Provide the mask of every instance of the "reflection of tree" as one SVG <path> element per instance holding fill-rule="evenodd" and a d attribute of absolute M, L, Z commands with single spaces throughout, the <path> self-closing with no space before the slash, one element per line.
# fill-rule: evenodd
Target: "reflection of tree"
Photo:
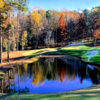
<path fill-rule="evenodd" d="M 95 66 L 94 70 L 90 69 L 91 68 L 88 68 L 88 72 L 89 76 L 94 84 L 100 84 L 100 68 L 96 66 Z"/>
<path fill-rule="evenodd" d="M 94 68 L 96 69 L 92 70 L 85 65 L 87 64 L 82 63 L 78 60 L 76 59 L 72 59 L 69 57 L 67 58 L 59 58 L 61 59 L 55 58 L 42 58 L 38 61 L 31 64 L 26 64 L 16 67 L 15 67 L 12 69 L 8 71 L 3 79 L 3 81 L 0 81 L 0 90 L 2 89 L 4 93 L 6 93 L 10 91 L 11 92 L 14 88 L 14 92 L 16 92 L 18 91 L 23 93 L 25 92 L 29 92 L 29 90 L 27 86 L 25 86 L 22 90 L 20 86 L 21 82 L 26 82 L 29 77 L 32 81 L 32 84 L 36 86 L 40 86 L 39 85 L 44 83 L 47 78 L 50 81 L 54 80 L 56 81 L 60 79 L 60 81 L 63 83 L 66 79 L 66 82 L 75 80 L 76 77 L 78 76 L 80 80 L 80 83 L 82 83 L 84 78 L 91 78 L 92 82 L 97 84 L 100 83 L 99 81 L 100 77 L 100 68 L 96 67 Z M 19 88 L 20 89 L 16 90 L 15 86 L 17 86 L 14 84 L 17 84 L 18 84 Z M 14 78 L 15 74 L 17 76 L 17 80 L 16 83 L 15 82 Z M 0 92 L 2 92 L 1 90 Z"/>
<path fill-rule="evenodd" d="M 40 66 L 38 62 L 35 62 L 35 66 L 33 66 L 34 68 L 34 77 L 32 83 L 33 85 L 34 83 L 37 87 L 38 85 L 41 80 L 43 72 L 42 69 L 41 64 Z"/>
<path fill-rule="evenodd" d="M 62 60 L 58 60 L 58 65 L 57 63 L 59 71 L 59 73 L 58 71 L 60 78 L 61 82 L 64 82 L 65 76 L 65 69 L 66 65 Z"/>
<path fill-rule="evenodd" d="M 60 72 L 59 73 L 61 82 L 64 82 L 64 78 L 66 74 L 66 81 L 67 83 L 70 79 L 70 81 L 76 80 L 75 79 L 77 75 L 83 79 L 83 77 L 85 77 L 86 76 L 85 71 L 85 66 L 83 67 L 79 65 L 81 65 L 79 60 L 77 63 L 77 59 L 72 59 L 68 57 L 69 58 L 63 58 L 58 60 L 57 62 L 58 68 Z"/>
<path fill-rule="evenodd" d="M 5 93 L 12 92 L 13 91 L 12 87 L 14 83 L 13 79 L 14 81 L 14 76 L 13 69 L 10 70 L 5 74 L 3 79 L 2 80 L 2 92 Z"/>

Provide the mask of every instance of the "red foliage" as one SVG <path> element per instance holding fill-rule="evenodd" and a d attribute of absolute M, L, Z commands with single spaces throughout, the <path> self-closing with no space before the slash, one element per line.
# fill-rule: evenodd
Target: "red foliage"
<path fill-rule="evenodd" d="M 65 23 L 64 19 L 63 15 L 61 15 L 58 25 L 58 27 L 61 31 L 61 36 L 63 36 L 63 40 L 67 40 L 67 36 L 66 38 L 67 34 L 66 25 L 66 21 Z"/>

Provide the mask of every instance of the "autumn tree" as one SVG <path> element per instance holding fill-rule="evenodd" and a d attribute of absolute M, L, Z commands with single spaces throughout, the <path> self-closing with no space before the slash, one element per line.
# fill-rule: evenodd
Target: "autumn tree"
<path fill-rule="evenodd" d="M 94 45 L 95 47 L 96 41 L 100 36 L 99 32 L 100 33 L 99 29 L 100 31 L 100 10 L 99 12 L 98 8 L 94 8 L 90 14 L 90 18 L 89 18 L 91 26 L 91 34 L 92 32 L 91 37 L 93 37 Z"/>
<path fill-rule="evenodd" d="M 94 40 L 94 47 L 96 45 L 96 41 L 99 37 L 100 36 L 100 32 L 99 29 L 95 29 L 97 30 L 94 30 L 93 34 Z"/>
<path fill-rule="evenodd" d="M 84 17 L 84 13 L 83 12 L 80 16 L 77 26 L 77 35 L 78 39 L 85 38 L 86 34 L 86 25 Z"/>
<path fill-rule="evenodd" d="M 66 24 L 64 20 L 63 15 L 62 15 L 59 20 L 58 27 L 60 30 L 61 37 L 62 43 L 62 48 L 63 46 L 63 41 L 68 39 L 67 38 L 66 36 L 67 36 Z"/>
<path fill-rule="evenodd" d="M 27 38 L 27 31 L 23 31 L 25 32 L 22 34 L 20 43 L 22 47 L 22 50 L 24 50 L 24 48 L 28 41 Z"/>
<path fill-rule="evenodd" d="M 1 18 L 2 18 L 1 14 L 2 12 L 1 11 L 3 8 L 5 4 L 3 1 L 4 0 L 0 0 L 0 4 L 1 2 L 0 6 L 0 63 L 2 63 L 2 30 L 1 23 L 2 19 Z"/>
<path fill-rule="evenodd" d="M 6 25 L 6 28 L 3 26 L 5 23 L 6 18 L 7 20 L 6 15 L 7 17 L 7 12 L 12 8 L 2 0 L 0 2 L 2 5 L 0 5 L 0 63 L 2 63 L 2 37 L 4 30 L 8 29 L 9 28 L 9 24 L 7 27 Z"/>
<path fill-rule="evenodd" d="M 41 22 L 42 17 L 37 8 L 34 8 L 30 13 L 31 24 L 31 28 L 33 35 L 35 35 L 36 38 L 35 39 L 36 43 L 35 41 L 35 48 L 37 48 L 39 39 L 39 36 L 43 27 L 41 26 L 43 25 L 42 20 Z"/>

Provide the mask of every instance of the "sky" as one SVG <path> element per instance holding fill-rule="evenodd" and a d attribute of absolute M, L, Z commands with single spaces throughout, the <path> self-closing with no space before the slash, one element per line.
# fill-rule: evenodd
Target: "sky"
<path fill-rule="evenodd" d="M 64 8 L 68 9 L 68 10 L 72 11 L 76 10 L 77 11 L 81 9 L 83 10 L 84 9 L 89 9 L 93 7 L 100 6 L 100 0 L 29 0 L 29 5 L 28 6 L 29 10 L 30 10 L 35 7 L 37 6 L 42 8 L 47 11 L 47 10 L 51 10 L 54 9 L 60 11 Z"/>

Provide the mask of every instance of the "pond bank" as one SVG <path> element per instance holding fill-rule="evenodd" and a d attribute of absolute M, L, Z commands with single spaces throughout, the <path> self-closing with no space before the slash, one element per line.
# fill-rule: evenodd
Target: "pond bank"
<path fill-rule="evenodd" d="M 50 49 L 50 51 L 53 50 L 55 51 L 57 48 L 46 48 L 44 49 L 30 50 L 22 51 L 18 51 L 10 52 L 10 62 L 7 62 L 6 57 L 7 59 L 7 54 L 5 51 L 3 54 L 3 62 L 4 63 L 0 64 L 0 70 L 1 68 L 0 73 L 0 79 L 2 79 L 4 74 L 5 74 L 7 68 L 10 69 L 8 68 L 13 68 L 15 66 L 22 65 L 20 64 L 32 63 L 38 60 L 39 57 L 38 56 L 49 51 Z"/>
<path fill-rule="evenodd" d="M 4 63 L 0 64 L 0 68 L 10 68 L 10 67 L 25 63 L 31 63 L 37 60 L 36 56 L 37 58 L 37 56 L 47 52 L 50 50 L 55 50 L 58 48 L 46 48 L 44 49 L 40 49 L 32 50 L 18 51 L 10 52 L 10 62 L 7 62 L 7 58 L 6 60 L 7 56 L 7 52 L 4 52 L 2 56 L 3 56 L 3 62 Z"/>
<path fill-rule="evenodd" d="M 100 66 L 100 64 L 99 63 L 89 62 L 85 61 L 79 56 L 67 54 L 68 55 L 64 54 L 54 54 L 56 55 L 51 54 L 49 55 L 40 55 L 39 58 L 49 58 L 47 57 L 51 58 L 54 57 L 58 58 L 62 57 L 71 56 L 78 58 L 83 62 L 87 64 L 93 65 L 96 66 Z"/>
<path fill-rule="evenodd" d="M 3 62 L 5 63 L 0 64 L 0 67 L 2 67 L 6 68 L 14 66 L 25 63 L 31 63 L 37 60 L 39 58 L 36 58 L 37 56 L 42 55 L 41 57 L 46 54 L 47 55 L 61 55 L 59 56 L 63 55 L 67 56 L 65 55 L 72 55 L 80 58 L 81 59 L 82 57 L 82 61 L 86 61 L 84 62 L 95 64 L 100 63 L 100 54 L 96 55 L 89 60 L 91 61 L 88 61 L 88 56 L 90 55 L 85 55 L 84 57 L 84 54 L 91 50 L 100 50 L 100 47 L 95 47 L 81 46 L 77 46 L 75 47 L 66 47 L 59 49 L 57 48 L 52 48 L 38 49 L 34 50 L 20 51 L 15 51 L 10 53 L 10 62 L 8 62 L 6 61 L 7 55 L 7 53 L 3 53 Z M 56 50 L 58 49 L 58 51 Z"/>

